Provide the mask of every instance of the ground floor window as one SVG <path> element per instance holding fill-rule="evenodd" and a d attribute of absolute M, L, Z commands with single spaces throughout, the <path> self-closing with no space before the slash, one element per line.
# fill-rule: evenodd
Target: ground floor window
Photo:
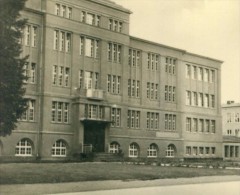
<path fill-rule="evenodd" d="M 32 142 L 28 139 L 23 139 L 19 141 L 16 146 L 15 151 L 15 155 L 18 156 L 32 156 L 32 147 L 33 149 Z"/>
<path fill-rule="evenodd" d="M 130 143 L 129 150 L 129 157 L 138 157 L 139 153 L 139 148 L 137 144 L 136 143 L 132 143 L 131 145 Z"/>
<path fill-rule="evenodd" d="M 168 145 L 168 146 L 166 150 L 166 157 L 174 157 L 176 152 L 176 147 L 172 144 Z"/>
<path fill-rule="evenodd" d="M 109 153 L 119 153 L 120 145 L 116 142 L 112 142 L 109 146 Z"/>
<path fill-rule="evenodd" d="M 157 153 L 158 149 L 156 144 L 151 144 L 148 148 L 147 153 L 147 157 L 151 157 L 149 158 L 154 157 L 152 158 L 157 157 Z"/>
<path fill-rule="evenodd" d="M 59 140 L 55 142 L 52 148 L 52 156 L 57 157 L 66 157 L 67 145 L 65 141 L 63 140 Z"/>

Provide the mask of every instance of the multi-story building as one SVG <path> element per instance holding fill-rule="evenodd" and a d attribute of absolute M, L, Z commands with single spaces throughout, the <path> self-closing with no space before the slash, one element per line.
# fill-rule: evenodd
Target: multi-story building
<path fill-rule="evenodd" d="M 129 35 L 129 17 L 132 12 L 108 0 L 28 0 L 21 17 L 28 18 L 28 23 L 25 28 L 22 43 L 23 51 L 22 56 L 29 55 L 28 63 L 26 65 L 26 74 L 30 77 L 26 81 L 26 95 L 29 105 L 28 109 L 19 121 L 17 129 L 13 131 L 12 135 L 0 140 L 1 156 L 25 156 L 40 157 L 44 159 L 54 159 L 70 157 L 74 154 L 88 151 L 116 153 L 120 150 L 126 158 L 222 158 L 221 99 L 220 94 L 221 82 L 221 67 L 222 61 L 194 54 L 187 51 L 134 37 Z"/>
<path fill-rule="evenodd" d="M 240 160 L 240 103 L 234 103 L 234 101 L 227 101 L 227 104 L 223 104 L 222 107 L 222 118 L 223 142 L 224 159 L 229 160 Z"/>

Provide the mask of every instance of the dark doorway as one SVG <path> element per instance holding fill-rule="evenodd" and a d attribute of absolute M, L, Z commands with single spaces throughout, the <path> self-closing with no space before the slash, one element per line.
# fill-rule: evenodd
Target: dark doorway
<path fill-rule="evenodd" d="M 104 152 L 105 144 L 105 125 L 100 124 L 96 123 L 92 122 L 94 123 L 90 123 L 84 124 L 84 144 L 91 144 L 93 147 L 93 151 L 96 152 Z"/>

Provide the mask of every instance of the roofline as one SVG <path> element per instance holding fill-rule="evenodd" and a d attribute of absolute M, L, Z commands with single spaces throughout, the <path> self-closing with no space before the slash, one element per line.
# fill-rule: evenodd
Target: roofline
<path fill-rule="evenodd" d="M 206 56 L 201 55 L 189 52 L 186 52 L 186 54 L 192 55 L 198 57 L 205 58 L 211 60 L 216 61 L 220 63 L 223 63 L 224 61 L 213 58 Z"/>
<path fill-rule="evenodd" d="M 163 47 L 175 50 L 182 52 L 183 54 L 187 54 L 203 58 L 215 61 L 222 63 L 224 62 L 224 61 L 213 58 L 212 58 L 205 56 L 196 54 L 189 52 L 186 51 L 186 50 L 173 47 L 158 43 L 151 41 L 136 37 L 132 36 L 130 36 L 130 39 L 134 39 L 140 41 L 151 44 L 155 44 L 154 45 Z"/>
<path fill-rule="evenodd" d="M 132 36 L 130 36 L 130 39 L 133 39 L 147 43 L 157 45 L 155 46 L 159 46 L 171 49 L 179 51 L 183 53 L 186 53 L 186 50 L 181 49 L 173 47 L 158 43 L 144 39 Z"/>
<path fill-rule="evenodd" d="M 236 107 L 240 107 L 240 103 L 236 103 L 234 104 L 223 104 L 222 107 L 223 108 Z"/>
<path fill-rule="evenodd" d="M 109 0 L 86 0 L 89 1 L 94 2 L 94 3 L 106 6 L 107 7 L 109 7 L 117 10 L 120 11 L 130 14 L 134 13 L 133 12 L 126 8 L 125 8 L 122 6 L 118 4 L 116 4 L 116 3 Z"/>

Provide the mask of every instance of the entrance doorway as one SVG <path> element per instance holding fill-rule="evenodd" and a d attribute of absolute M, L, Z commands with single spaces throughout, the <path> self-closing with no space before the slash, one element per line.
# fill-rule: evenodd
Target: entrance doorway
<path fill-rule="evenodd" d="M 92 151 L 95 152 L 104 152 L 105 150 L 105 125 L 103 125 L 96 123 L 96 125 L 93 121 L 93 123 L 84 124 L 84 144 L 87 145 L 92 145 Z"/>

